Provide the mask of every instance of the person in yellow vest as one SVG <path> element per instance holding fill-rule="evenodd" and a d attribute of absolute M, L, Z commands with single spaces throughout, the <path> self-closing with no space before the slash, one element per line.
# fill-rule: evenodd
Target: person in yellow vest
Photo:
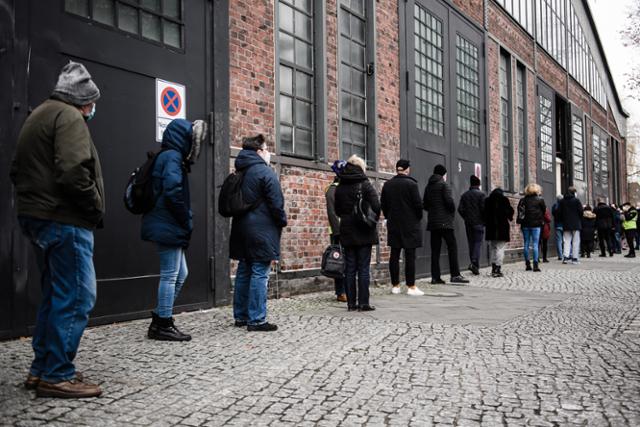
<path fill-rule="evenodd" d="M 340 244 L 340 217 L 336 214 L 335 207 L 335 193 L 340 181 L 340 176 L 347 162 L 343 160 L 336 160 L 331 167 L 336 175 L 333 182 L 328 186 L 325 192 L 326 204 L 328 218 L 330 225 L 330 234 L 331 244 Z M 340 302 L 347 302 L 343 278 L 336 278 L 334 280 L 336 299 Z"/>
<path fill-rule="evenodd" d="M 635 254 L 634 239 L 636 233 L 637 227 L 637 217 L 638 213 L 635 207 L 633 207 L 629 202 L 623 204 L 622 208 L 623 212 L 623 222 L 622 224 L 625 235 L 629 249 L 629 253 L 624 257 L 629 258 L 635 258 Z"/>

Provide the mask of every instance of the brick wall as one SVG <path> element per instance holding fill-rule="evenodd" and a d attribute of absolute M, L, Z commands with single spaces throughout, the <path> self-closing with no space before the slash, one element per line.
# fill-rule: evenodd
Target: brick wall
<path fill-rule="evenodd" d="M 483 26 L 483 18 L 484 0 L 453 0 L 453 4 L 467 17 L 474 21 L 478 26 Z"/>
<path fill-rule="evenodd" d="M 491 35 L 499 40 L 505 48 L 513 54 L 517 56 L 520 61 L 530 67 L 534 67 L 534 43 L 532 38 L 519 25 L 515 24 L 511 17 L 504 12 L 502 8 L 490 1 L 489 3 L 488 28 Z"/>
<path fill-rule="evenodd" d="M 567 97 L 566 89 L 567 87 L 567 74 L 565 70 L 561 68 L 555 60 L 540 48 L 537 51 L 537 72 L 545 82 L 555 91 L 565 97 Z"/>
<path fill-rule="evenodd" d="M 590 111 L 591 102 L 591 98 L 588 92 L 576 81 L 572 78 L 569 78 L 569 100 L 577 105 L 584 113 L 588 114 Z"/>

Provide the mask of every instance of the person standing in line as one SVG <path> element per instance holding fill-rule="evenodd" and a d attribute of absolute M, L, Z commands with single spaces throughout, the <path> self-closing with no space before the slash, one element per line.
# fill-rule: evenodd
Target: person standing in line
<path fill-rule="evenodd" d="M 634 237 L 635 248 L 636 252 L 638 250 L 640 250 L 640 234 L 638 231 L 638 229 L 636 229 L 636 233 Z M 640 208 L 640 204 L 638 204 L 635 207 L 637 213 Z"/>
<path fill-rule="evenodd" d="M 559 214 L 563 224 L 563 239 L 564 243 L 563 254 L 563 264 L 570 262 L 573 264 L 579 264 L 580 242 L 580 232 L 582 228 L 583 207 L 581 202 L 576 196 L 576 187 L 569 187 L 567 192 L 560 203 Z"/>
<path fill-rule="evenodd" d="M 284 207 L 284 199 L 280 183 L 276 174 L 270 166 L 271 155 L 263 135 L 243 139 L 242 149 L 235 161 L 235 169 L 244 173 L 241 189 L 245 202 L 255 207 L 241 216 L 233 217 L 230 238 L 230 257 L 239 262 L 236 274 L 234 293 L 234 311 L 235 326 L 240 327 L 246 326 L 248 331 L 260 331 L 267 332 L 277 330 L 277 325 L 267 322 L 267 296 L 269 276 L 272 261 L 280 259 L 280 243 L 282 230 L 287 224 L 287 217 Z"/>
<path fill-rule="evenodd" d="M 343 160 L 337 160 L 332 164 L 331 168 L 335 174 L 334 180 L 328 187 L 326 190 L 325 195 L 327 214 L 330 225 L 330 240 L 332 245 L 336 245 L 340 244 L 340 219 L 335 210 L 335 193 L 340 181 L 340 176 L 347 162 Z M 347 299 L 344 286 L 344 278 L 335 278 L 334 281 L 335 294 L 338 302 L 347 302 Z"/>
<path fill-rule="evenodd" d="M 20 132 L 10 172 L 11 179 L 15 187 L 18 218 L 22 231 L 34 246 L 41 275 L 42 298 L 38 311 L 32 342 L 34 357 L 24 385 L 28 389 L 35 389 L 37 397 L 77 398 L 94 397 L 101 395 L 100 386 L 86 382 L 73 363 L 91 311 L 96 301 L 96 279 L 93 261 L 94 239 L 93 229 L 101 228 L 105 207 L 103 180 L 100 161 L 87 124 L 94 116 L 100 92 L 87 70 L 82 64 L 71 61 L 61 69 L 53 94 L 28 116 Z"/>
<path fill-rule="evenodd" d="M 551 235 L 551 214 L 548 208 L 545 211 L 544 220 L 544 224 L 541 231 L 541 235 L 540 242 L 541 240 L 542 263 L 548 263 L 548 241 Z"/>
<path fill-rule="evenodd" d="M 594 212 L 596 216 L 596 226 L 599 244 L 600 253 L 599 257 L 606 257 L 605 246 L 606 244 L 606 249 L 610 256 L 613 256 L 614 250 L 612 243 L 612 233 L 614 213 L 612 208 L 605 203 L 602 199 L 598 199 L 596 208 Z"/>
<path fill-rule="evenodd" d="M 623 204 L 622 208 L 624 219 L 622 226 L 623 227 L 629 250 L 628 254 L 624 256 L 627 258 L 635 258 L 635 251 L 634 238 L 636 233 L 637 227 L 637 210 L 629 203 L 627 202 Z"/>
<path fill-rule="evenodd" d="M 404 248 L 405 277 L 408 295 L 419 296 L 425 295 L 415 284 L 415 270 L 416 248 L 422 247 L 422 237 L 421 222 L 423 214 L 419 188 L 416 180 L 410 176 L 410 164 L 408 160 L 401 159 L 396 164 L 397 175 L 384 184 L 381 194 L 381 208 L 386 220 L 388 244 L 391 248 L 389 266 L 392 285 L 392 294 L 400 294 L 400 270 L 399 261 L 401 252 Z"/>
<path fill-rule="evenodd" d="M 611 205 L 613 212 L 613 226 L 611 242 L 612 240 L 612 246 L 616 254 L 622 254 L 622 243 L 621 241 L 623 234 L 622 222 L 623 218 L 622 211 L 614 204 Z"/>
<path fill-rule="evenodd" d="M 163 134 L 161 146 L 162 151 L 157 155 L 152 172 L 152 184 L 155 203 L 152 209 L 142 217 L 141 232 L 141 239 L 155 243 L 160 262 L 160 276 L 156 307 L 152 313 L 152 319 L 147 335 L 149 339 L 165 341 L 190 341 L 191 336 L 180 331 L 174 324 L 173 309 L 176 300 L 185 282 L 188 272 L 186 253 L 193 227 L 188 175 L 192 165 L 199 155 L 201 145 L 206 133 L 206 124 L 200 120 L 193 123 L 183 119 L 175 119 L 169 123 Z"/>
<path fill-rule="evenodd" d="M 581 244 L 581 249 L 580 253 L 583 258 L 586 254 L 587 259 L 591 257 L 591 254 L 594 250 L 594 245 L 596 225 L 596 214 L 592 213 L 592 208 L 588 205 L 586 205 L 583 210 L 582 225 L 580 236 Z"/>
<path fill-rule="evenodd" d="M 490 259 L 492 266 L 492 278 L 503 277 L 502 268 L 505 252 L 505 248 L 510 239 L 510 222 L 513 220 L 514 210 L 508 198 L 504 194 L 502 188 L 495 188 L 485 201 L 484 214 L 484 220 L 486 227 L 486 238 L 490 243 Z"/>
<path fill-rule="evenodd" d="M 369 207 L 378 217 L 380 213 L 380 204 L 377 192 L 365 174 L 366 166 L 364 160 L 356 155 L 351 155 L 340 177 L 340 184 L 336 190 L 335 200 L 336 204 L 336 212 L 340 218 L 340 237 L 344 250 L 346 266 L 345 277 L 345 285 L 347 296 L 348 311 L 372 311 L 376 308 L 370 304 L 370 295 L 369 291 L 371 254 L 372 245 L 379 243 L 377 227 L 369 227 L 360 223 L 354 214 L 354 210 L 359 196 L 361 196 L 364 208 Z"/>
<path fill-rule="evenodd" d="M 553 205 L 551 211 L 554 220 L 555 238 L 556 247 L 558 260 L 562 261 L 563 247 L 563 228 L 562 223 L 559 217 L 559 207 L 563 197 L 562 195 L 557 195 L 556 201 Z"/>
<path fill-rule="evenodd" d="M 470 175 L 470 189 L 465 192 L 461 197 L 458 209 L 458 213 L 463 217 L 469 249 L 470 262 L 469 269 L 474 275 L 479 275 L 479 264 L 481 253 L 481 248 L 484 237 L 485 230 L 484 219 L 484 205 L 486 196 L 480 189 L 481 182 L 479 178 L 474 175 Z"/>
<path fill-rule="evenodd" d="M 428 212 L 427 228 L 430 232 L 432 284 L 444 284 L 441 275 L 439 262 L 442 240 L 447 244 L 451 278 L 451 283 L 465 284 L 470 282 L 461 275 L 457 255 L 457 245 L 454 230 L 455 206 L 450 185 L 444 180 L 447 170 L 442 164 L 436 165 L 425 189 L 423 199 L 423 209 Z"/>
<path fill-rule="evenodd" d="M 541 196 L 542 190 L 538 184 L 531 183 L 524 189 L 525 197 L 520 200 L 518 206 L 518 210 L 517 223 L 521 225 L 524 242 L 524 255 L 527 272 L 532 270 L 529 256 L 530 246 L 533 246 L 533 272 L 540 272 L 539 263 L 539 242 L 541 229 L 544 224 L 544 217 L 546 210 L 546 206 L 544 200 Z"/>

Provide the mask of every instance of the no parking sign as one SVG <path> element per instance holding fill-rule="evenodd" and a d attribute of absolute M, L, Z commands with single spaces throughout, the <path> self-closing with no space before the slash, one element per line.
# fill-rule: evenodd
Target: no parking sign
<path fill-rule="evenodd" d="M 180 84 L 166 81 L 160 79 L 156 79 L 156 140 L 160 143 L 164 131 L 166 127 L 173 119 L 179 118 L 186 119 L 186 91 L 185 86 Z"/>

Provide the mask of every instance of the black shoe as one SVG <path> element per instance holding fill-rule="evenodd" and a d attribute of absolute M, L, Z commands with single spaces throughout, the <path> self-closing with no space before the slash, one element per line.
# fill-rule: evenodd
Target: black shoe
<path fill-rule="evenodd" d="M 558 261 L 562 261 L 564 259 L 562 257 L 558 257 Z"/>
<path fill-rule="evenodd" d="M 610 254 L 610 257 L 613 257 L 614 255 L 614 254 L 612 251 Z"/>
<path fill-rule="evenodd" d="M 545 258 L 543 259 L 543 263 L 549 263 L 549 260 Z"/>
<path fill-rule="evenodd" d="M 359 311 L 363 312 L 364 311 L 374 311 L 375 309 L 375 307 L 371 305 L 361 305 L 358 310 Z"/>
<path fill-rule="evenodd" d="M 164 341 L 191 341 L 191 336 L 183 333 L 176 328 L 172 317 L 168 318 L 162 318 L 153 313 L 156 326 L 154 327 L 154 323 L 152 320 L 152 324 L 149 329 L 148 334 L 149 339 Z"/>
<path fill-rule="evenodd" d="M 236 327 L 246 327 L 247 325 L 247 321 L 245 320 L 235 320 L 234 325 Z"/>
<path fill-rule="evenodd" d="M 530 261 L 526 261 L 525 264 L 526 262 L 526 266 L 525 270 L 527 271 L 531 271 L 532 270 Z"/>
<path fill-rule="evenodd" d="M 635 258 L 635 253 L 631 253 L 623 256 L 626 258 Z"/>
<path fill-rule="evenodd" d="M 277 325 L 266 322 L 265 323 L 258 325 L 248 325 L 247 328 L 248 331 L 262 331 L 266 332 L 271 331 L 275 331 L 278 329 Z"/>
<path fill-rule="evenodd" d="M 461 284 L 470 283 L 470 281 L 462 276 L 460 275 L 452 277 L 451 276 L 450 283 L 456 283 Z"/>
<path fill-rule="evenodd" d="M 359 306 L 349 306 L 347 307 L 348 311 L 357 311 L 359 310 Z"/>
<path fill-rule="evenodd" d="M 563 258 L 562 263 L 563 264 L 567 264 L 570 260 L 567 258 Z"/>
<path fill-rule="evenodd" d="M 541 270 L 540 270 L 538 262 L 534 262 L 533 265 L 533 271 L 536 272 L 541 272 Z"/>
<path fill-rule="evenodd" d="M 438 284 L 445 284 L 446 282 L 441 279 L 432 279 L 430 283 L 435 285 Z"/>
<path fill-rule="evenodd" d="M 480 274 L 478 266 L 477 266 L 474 264 L 470 264 L 468 268 L 472 273 L 474 275 L 478 275 Z"/>
<path fill-rule="evenodd" d="M 496 266 L 496 272 L 494 276 L 492 277 L 504 277 L 503 273 L 501 271 L 501 266 Z"/>
<path fill-rule="evenodd" d="M 601 257 L 607 257 L 607 255 L 603 253 L 602 253 L 598 256 Z M 611 256 L 613 256 L 612 254 Z"/>

